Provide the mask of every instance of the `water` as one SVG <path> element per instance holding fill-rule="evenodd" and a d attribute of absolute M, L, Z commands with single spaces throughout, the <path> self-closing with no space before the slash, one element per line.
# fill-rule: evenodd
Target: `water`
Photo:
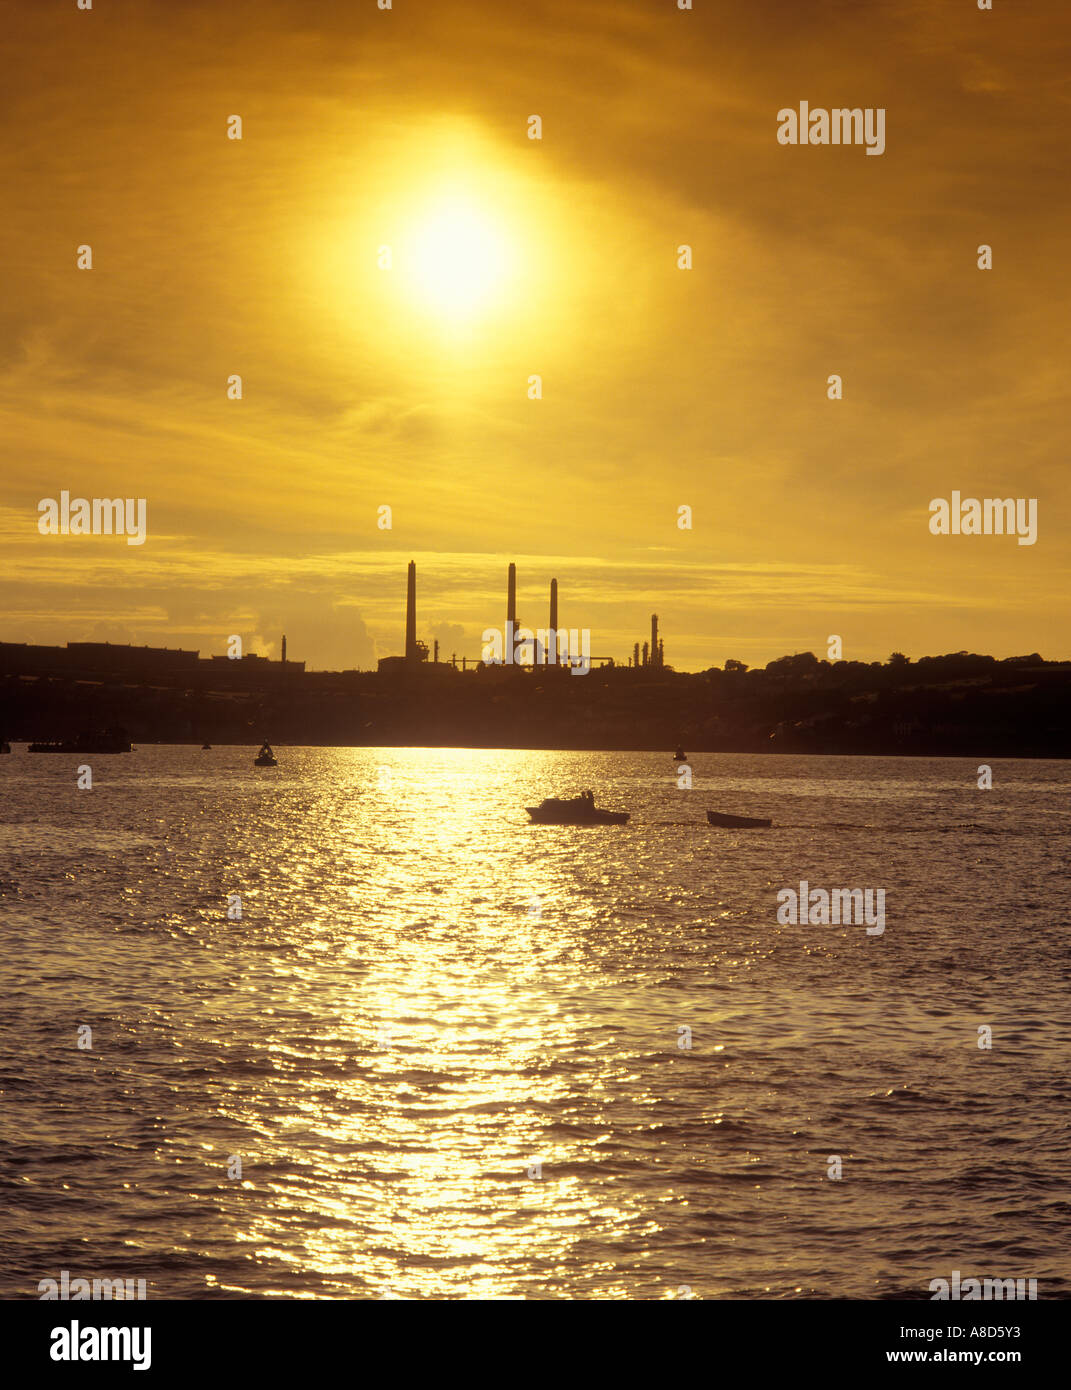
<path fill-rule="evenodd" d="M 120 757 L 15 756 L 0 759 L 0 899 L 2 903 L 0 1296 L 33 1298 L 43 1277 L 145 1277 L 150 1299 L 243 1296 L 421 1298 L 928 1297 L 931 1278 L 1036 1277 L 1040 1297 L 1071 1296 L 1068 1254 L 1068 765 L 998 761 L 989 792 L 968 760 L 695 756 L 695 788 L 679 791 L 669 755 L 423 750 L 280 749 L 278 770 L 254 770 L 252 748 L 148 748 Z M 777 925 L 777 890 L 800 883 L 886 889 L 886 932 L 870 936 L 863 926 Z M 590 786 L 601 803 L 633 812 L 622 828 L 529 828 L 523 805 Z M 710 830 L 706 806 L 775 817 L 772 831 Z M 94 789 L 75 789 L 78 761 L 93 764 Z M 242 920 L 227 919 L 228 893 L 242 896 Z M 92 1051 L 77 1048 L 81 1025 L 92 1028 Z M 978 1048 L 979 1027 L 992 1027 L 992 1050 Z M 831 1156 L 842 1159 L 843 1180 L 827 1177 Z"/>

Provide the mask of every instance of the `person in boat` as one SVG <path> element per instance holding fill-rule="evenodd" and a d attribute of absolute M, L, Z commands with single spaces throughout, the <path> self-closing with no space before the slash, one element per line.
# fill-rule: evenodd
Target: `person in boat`
<path fill-rule="evenodd" d="M 592 790 L 585 790 L 582 794 L 581 799 L 590 806 L 594 806 L 594 798 Z"/>
<path fill-rule="evenodd" d="M 271 746 L 266 742 L 264 742 L 261 747 L 257 757 L 274 757 L 274 756 Z"/>

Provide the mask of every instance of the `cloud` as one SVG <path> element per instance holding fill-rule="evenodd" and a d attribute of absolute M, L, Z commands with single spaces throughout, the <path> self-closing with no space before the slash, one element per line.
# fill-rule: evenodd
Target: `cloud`
<path fill-rule="evenodd" d="M 705 666 L 738 649 L 766 660 L 849 616 L 866 651 L 1044 647 L 1062 620 L 1069 488 L 1058 445 L 1066 415 L 1062 230 L 1071 196 L 1063 170 L 1069 22 L 1062 6 L 1038 5 L 1029 24 L 962 6 L 763 2 L 682 12 L 665 3 L 399 6 L 388 15 L 370 6 L 278 0 L 225 6 L 190 0 L 180 6 L 108 6 L 90 24 L 56 29 L 44 7 L 19 7 L 7 38 L 18 58 L 5 94 L 22 134 L 0 151 L 0 176 L 11 193 L 0 244 L 11 282 L 0 312 L 0 422 L 6 445 L 0 508 L 6 626 L 64 641 L 101 622 L 151 641 L 212 646 L 234 623 L 321 666 L 365 664 L 400 648 L 406 559 L 419 560 L 422 628 L 453 644 L 501 618 L 504 563 L 522 565 L 525 611 L 543 612 L 548 578 L 623 659 L 656 610 L 677 664 Z M 520 270 L 488 317 L 459 329 L 442 324 L 405 292 L 404 267 L 379 269 L 378 245 L 398 242 L 444 177 L 476 190 L 508 228 Z M 1028 560 L 999 547 L 940 546 L 924 526 L 927 500 L 953 490 L 1038 496 L 1042 539 Z M 142 552 L 100 544 L 40 546 L 31 529 L 37 500 L 67 487 L 87 496 L 146 496 L 151 540 Z M 775 111 L 800 99 L 887 107 L 887 154 L 777 146 Z M 92 243 L 94 271 L 76 271 L 74 249 Z M 244 140 L 225 140 L 226 116 L 243 114 Z M 525 138 L 530 112 L 544 115 L 544 141 Z M 994 271 L 975 268 L 980 242 L 994 245 Z M 831 372 L 844 376 L 844 401 L 826 400 Z M 694 508 L 694 531 L 676 531 L 679 504 Z M 676 269 L 679 244 L 693 246 L 694 270 Z M 382 503 L 393 507 L 394 531 L 377 528 Z M 243 400 L 227 400 L 230 375 L 242 376 Z M 528 400 L 531 374 L 543 377 L 543 399 Z"/>

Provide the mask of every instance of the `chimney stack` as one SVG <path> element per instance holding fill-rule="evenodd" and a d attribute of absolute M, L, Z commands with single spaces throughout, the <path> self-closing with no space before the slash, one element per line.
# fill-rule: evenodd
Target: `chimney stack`
<path fill-rule="evenodd" d="M 557 664 L 558 660 L 557 638 L 558 618 L 558 602 L 557 581 L 555 577 L 551 580 L 550 593 L 550 607 L 548 641 L 546 659 L 549 664 Z"/>
<path fill-rule="evenodd" d="M 658 641 L 658 618 L 657 614 L 652 614 L 651 619 L 650 661 L 651 667 L 657 667 L 658 663 L 659 644 Z"/>
<path fill-rule="evenodd" d="M 417 663 L 418 657 L 416 638 L 416 569 L 415 562 L 409 561 L 408 576 L 406 617 L 405 660 L 409 663 Z"/>
<path fill-rule="evenodd" d="M 517 628 L 516 609 L 516 564 L 511 562 L 508 567 L 506 628 L 504 635 L 504 657 L 507 664 L 512 664 L 515 659 L 516 651 L 516 632 Z"/>
<path fill-rule="evenodd" d="M 281 663 L 285 666 L 287 659 L 287 642 L 285 634 L 282 636 L 281 653 Z"/>

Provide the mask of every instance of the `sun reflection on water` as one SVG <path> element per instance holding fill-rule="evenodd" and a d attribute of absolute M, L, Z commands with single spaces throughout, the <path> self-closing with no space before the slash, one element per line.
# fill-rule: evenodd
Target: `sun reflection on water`
<path fill-rule="evenodd" d="M 1054 882 L 1065 860 L 1066 837 L 992 831 L 985 850 L 1002 869 L 979 898 L 970 838 L 916 836 L 914 821 L 938 813 L 952 827 L 992 814 L 949 773 L 934 787 L 920 767 L 872 760 L 822 781 L 789 758 L 777 826 L 769 835 L 711 834 L 701 813 L 706 800 L 769 810 L 778 760 L 695 759 L 698 792 L 681 793 L 659 755 L 436 750 L 282 750 L 277 778 L 253 777 L 246 749 L 217 749 L 209 771 L 199 750 L 150 749 L 120 772 L 94 823 L 69 821 L 31 766 L 9 789 L 15 812 L 58 824 L 60 853 L 15 842 L 9 876 L 39 852 L 47 914 L 24 897 L 14 920 L 27 947 L 7 1009 L 32 999 L 33 1015 L 18 1018 L 31 1057 L 21 1142 L 80 1154 L 62 1178 L 97 1264 L 134 1260 L 157 1298 L 277 1293 L 288 1297 L 623 1298 L 790 1296 L 798 1288 L 868 1297 L 877 1285 L 914 1288 L 948 1241 L 965 1239 L 941 1203 L 962 1176 L 961 1129 L 997 1114 L 1057 1172 L 1056 1140 L 1007 1072 L 985 1068 L 956 1032 L 957 1019 L 1023 1010 L 1037 1094 L 1063 1086 L 1063 903 L 1037 910 L 1026 964 L 1018 938 L 997 928 L 1017 911 L 1016 882 Z M 897 913 L 879 948 L 859 934 L 776 924 L 775 890 L 798 880 L 885 883 Z M 635 819 L 614 829 L 529 827 L 523 806 L 588 786 Z M 101 1045 L 74 1074 L 40 1022 L 61 1013 L 94 1019 Z M 1063 784 L 1031 766 L 1015 824 L 1062 804 Z M 986 932 L 986 981 L 948 975 L 947 963 L 970 948 L 969 933 Z M 864 1168 L 867 1180 L 833 1193 L 822 1167 L 831 1151 Z M 859 1232 L 899 1232 L 895 1278 Z M 901 1175 L 923 1156 L 931 1175 L 904 1212 Z M 1062 1251 L 1040 1208 L 1030 1236 L 1042 1255 Z M 975 1205 L 977 1240 L 1000 1241 L 999 1222 Z M 60 1222 L 46 1267 L 65 1267 Z M 1047 1185 L 1044 1166 L 1029 1176 L 1031 1198 Z M 226 916 L 230 893 L 242 897 L 241 920 Z M 931 1247 L 913 1238 L 925 1210 Z"/>

